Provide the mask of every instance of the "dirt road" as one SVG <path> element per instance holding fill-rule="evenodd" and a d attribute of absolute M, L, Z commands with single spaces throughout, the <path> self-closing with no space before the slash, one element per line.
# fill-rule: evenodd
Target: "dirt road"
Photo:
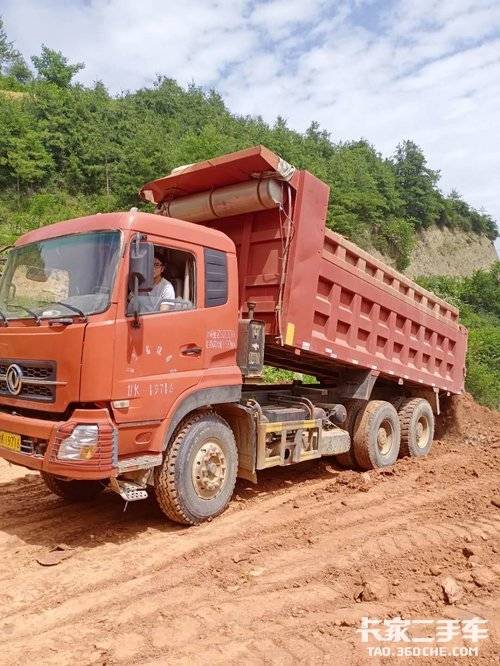
<path fill-rule="evenodd" d="M 379 618 L 427 619 L 431 624 L 410 627 L 409 636 L 434 636 L 434 620 L 459 620 L 447 625 L 463 627 L 462 620 L 476 616 L 488 620 L 489 638 L 468 644 L 460 634 L 441 646 L 479 645 L 479 657 L 442 658 L 442 663 L 497 663 L 500 641 L 500 483 L 500 415 L 478 407 L 468 397 L 456 400 L 429 458 L 422 461 L 402 460 L 393 468 L 377 473 L 342 471 L 328 460 L 262 474 L 258 487 L 241 481 L 228 511 L 215 521 L 193 528 L 181 528 L 166 521 L 151 502 L 131 504 L 125 513 L 119 496 L 108 494 L 89 504 L 71 505 L 49 493 L 37 475 L 0 463 L 0 658 L 1 664 L 227 664 L 378 664 L 393 663 L 395 659 L 369 655 L 358 631 L 362 617 Z M 58 543 L 65 543 L 64 560 L 54 567 L 39 564 Z M 446 604 L 443 586 L 447 577 L 452 577 L 457 600 Z M 421 658 L 417 663 L 439 663 L 441 659 Z M 371 646 L 395 646 L 371 640 Z"/>

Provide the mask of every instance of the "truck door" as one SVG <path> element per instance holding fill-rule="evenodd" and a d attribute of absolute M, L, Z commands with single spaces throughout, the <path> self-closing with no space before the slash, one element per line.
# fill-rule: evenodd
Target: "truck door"
<path fill-rule="evenodd" d="M 128 408 L 115 410 L 115 417 L 118 422 L 130 422 L 160 420 L 166 416 L 179 396 L 199 382 L 203 373 L 205 349 L 205 323 L 200 299 L 202 287 L 199 266 L 203 265 L 201 249 L 176 241 L 168 242 L 149 237 L 155 247 L 155 270 L 157 275 L 161 265 L 161 284 L 150 294 L 140 295 L 140 327 L 136 328 L 132 325 L 133 316 L 126 312 L 117 321 L 117 335 L 115 349 L 115 368 L 112 400 L 129 400 Z"/>

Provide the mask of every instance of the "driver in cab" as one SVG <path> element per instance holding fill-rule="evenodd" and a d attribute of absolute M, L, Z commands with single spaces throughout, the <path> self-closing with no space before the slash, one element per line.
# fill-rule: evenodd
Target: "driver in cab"
<path fill-rule="evenodd" d="M 160 304 L 164 301 L 171 301 L 175 299 L 175 294 L 173 285 L 167 280 L 163 276 L 165 269 L 165 265 L 160 257 L 155 253 L 154 262 L 154 286 L 149 294 L 154 301 L 158 303 L 158 310 Z"/>
<path fill-rule="evenodd" d="M 166 267 L 164 261 L 160 255 L 155 252 L 154 261 L 153 284 L 153 288 L 147 293 L 139 295 L 139 312 L 146 313 L 158 312 L 162 310 L 161 304 L 167 302 L 172 303 L 175 299 L 175 293 L 173 285 L 163 276 Z"/>

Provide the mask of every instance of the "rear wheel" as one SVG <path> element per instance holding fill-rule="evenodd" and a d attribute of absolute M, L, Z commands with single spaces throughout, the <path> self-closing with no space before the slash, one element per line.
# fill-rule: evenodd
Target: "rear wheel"
<path fill-rule="evenodd" d="M 198 524 L 222 513 L 230 501 L 234 488 L 238 466 L 237 449 L 233 433 L 226 421 L 216 414 L 204 413 L 189 417 L 178 429 L 166 453 L 162 465 L 155 469 L 155 493 L 158 504 L 167 517 L 176 522 L 188 525 Z"/>
<path fill-rule="evenodd" d="M 400 425 L 398 415 L 394 407 L 391 403 L 379 400 L 369 402 L 364 410 L 358 414 L 355 425 L 355 430 L 353 442 L 353 450 L 356 461 L 361 468 L 366 470 L 379 468 L 392 465 L 397 461 L 400 445 Z"/>
<path fill-rule="evenodd" d="M 342 428 L 348 432 L 351 438 L 351 446 L 348 451 L 337 455 L 336 458 L 337 462 L 343 467 L 352 469 L 358 467 L 354 456 L 353 447 L 353 442 L 354 426 L 358 415 L 360 411 L 365 404 L 363 401 L 355 400 L 350 400 L 345 405 L 347 412 L 346 420 L 342 426 Z"/>
<path fill-rule="evenodd" d="M 41 476 L 45 484 L 50 491 L 58 496 L 71 501 L 87 501 L 93 499 L 103 491 L 105 487 L 100 481 L 90 480 L 66 480 L 62 478 L 45 472 L 41 472 Z"/>
<path fill-rule="evenodd" d="M 432 446 L 434 431 L 434 415 L 431 406 L 427 400 L 419 398 L 410 398 L 403 401 L 398 411 L 401 429 L 401 441 L 400 456 L 424 457 L 428 454 Z"/>

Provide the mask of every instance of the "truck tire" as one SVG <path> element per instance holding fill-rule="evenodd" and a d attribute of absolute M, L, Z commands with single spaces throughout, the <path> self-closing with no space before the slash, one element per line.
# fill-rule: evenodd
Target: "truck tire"
<path fill-rule="evenodd" d="M 233 432 L 225 420 L 216 414 L 204 412 L 187 418 L 178 428 L 166 452 L 162 465 L 155 468 L 154 483 L 156 499 L 162 511 L 172 520 L 180 524 L 195 525 L 217 516 L 225 510 L 231 498 L 236 480 L 238 465 L 238 457 L 236 444 Z"/>
<path fill-rule="evenodd" d="M 105 489 L 105 485 L 99 481 L 93 480 L 65 480 L 52 474 L 41 472 L 41 476 L 45 484 L 50 491 L 62 498 L 72 501 L 87 501 L 95 498 Z"/>
<path fill-rule="evenodd" d="M 401 405 L 398 411 L 401 429 L 401 439 L 400 456 L 423 457 L 427 455 L 432 447 L 434 431 L 434 415 L 431 406 L 427 400 L 419 398 L 408 398 Z"/>
<path fill-rule="evenodd" d="M 342 467 L 352 469 L 357 469 L 357 464 L 354 456 L 353 447 L 354 428 L 357 416 L 362 408 L 366 403 L 364 401 L 350 400 L 345 405 L 347 412 L 346 420 L 342 426 L 342 428 L 348 432 L 351 438 L 351 448 L 346 452 L 337 455 L 336 460 Z"/>
<path fill-rule="evenodd" d="M 363 412 L 359 413 L 356 422 L 353 443 L 354 456 L 359 466 L 364 470 L 375 469 L 392 465 L 397 461 L 400 445 L 400 424 L 397 412 L 391 403 L 379 400 L 374 400 L 369 402 Z"/>

